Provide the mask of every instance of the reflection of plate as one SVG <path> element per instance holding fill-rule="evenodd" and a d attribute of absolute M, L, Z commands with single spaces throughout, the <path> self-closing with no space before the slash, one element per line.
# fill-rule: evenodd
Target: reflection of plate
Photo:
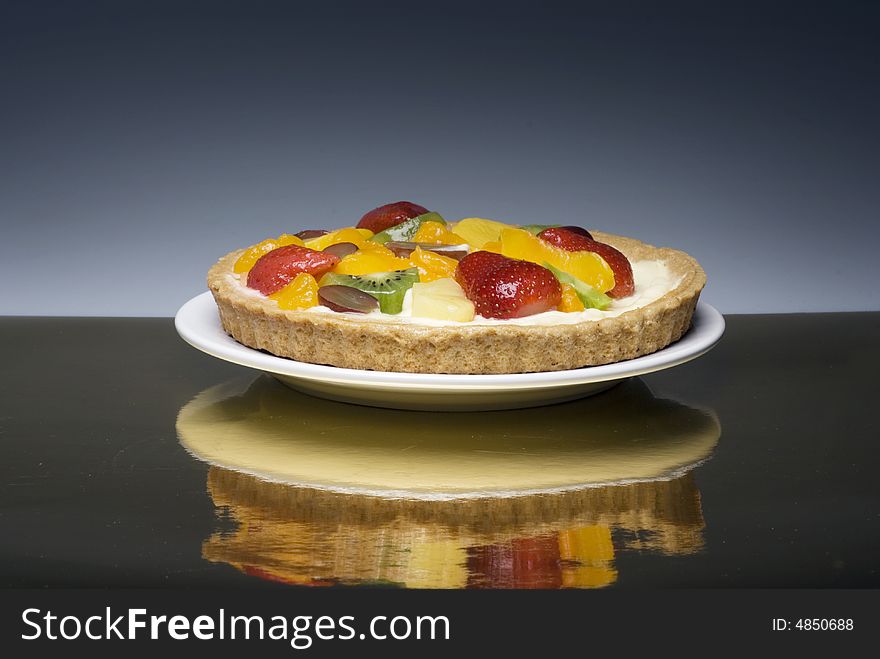
<path fill-rule="evenodd" d="M 714 414 L 654 397 L 643 383 L 634 380 L 599 396 L 547 408 L 500 412 L 435 414 L 392 410 L 368 410 L 293 393 L 269 378 L 258 378 L 245 391 L 242 384 L 219 385 L 203 392 L 181 410 L 176 424 L 182 443 L 194 455 L 214 465 L 256 475 L 267 480 L 335 491 L 427 499 L 445 499 L 480 496 L 494 497 L 567 490 L 593 485 L 670 478 L 707 457 L 719 438 L 720 428 Z"/>
<path fill-rule="evenodd" d="M 175 322 L 179 334 L 196 348 L 221 359 L 269 373 L 293 388 L 319 397 L 374 406 L 405 409 L 443 410 L 508 409 L 535 406 L 570 400 L 604 390 L 620 380 L 676 366 L 696 358 L 710 350 L 723 334 L 724 321 L 721 315 L 709 304 L 699 303 L 694 316 L 692 327 L 681 340 L 658 352 L 635 359 L 606 365 L 565 371 L 503 375 L 452 375 L 384 372 L 347 369 L 299 362 L 252 349 L 238 343 L 222 330 L 214 300 L 209 292 L 193 298 L 178 311 Z M 354 349 L 349 345 L 339 349 Z"/>

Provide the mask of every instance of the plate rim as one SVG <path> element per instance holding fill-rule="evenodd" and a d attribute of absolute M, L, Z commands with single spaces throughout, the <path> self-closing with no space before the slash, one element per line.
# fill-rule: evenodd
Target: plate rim
<path fill-rule="evenodd" d="M 184 341 L 202 352 L 227 362 L 273 374 L 330 384 L 391 389 L 419 389 L 461 391 L 465 389 L 539 389 L 549 387 L 563 387 L 617 380 L 642 375 L 677 366 L 697 358 L 711 350 L 722 338 L 726 325 L 724 318 L 713 305 L 698 300 L 691 327 L 682 339 L 656 352 L 621 362 L 566 370 L 531 373 L 499 374 L 442 374 L 360 370 L 302 362 L 265 353 L 240 344 L 222 330 L 216 305 L 209 290 L 190 299 L 179 308 L 174 319 L 176 331 Z M 217 322 L 213 337 L 198 327 L 210 320 Z"/>

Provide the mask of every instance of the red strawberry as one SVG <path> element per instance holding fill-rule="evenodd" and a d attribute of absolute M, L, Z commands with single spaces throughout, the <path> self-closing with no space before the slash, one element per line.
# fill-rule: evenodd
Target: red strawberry
<path fill-rule="evenodd" d="M 596 253 L 609 264 L 614 275 L 615 283 L 614 288 L 607 292 L 608 297 L 621 298 L 634 294 L 634 282 L 631 264 L 624 254 L 610 245 L 593 240 L 573 231 L 568 226 L 559 228 L 549 228 L 539 232 L 538 237 L 559 248 L 569 251 L 588 251 Z"/>
<path fill-rule="evenodd" d="M 464 257 L 459 263 L 456 270 L 455 278 L 462 287 L 466 295 L 470 295 L 471 288 L 485 279 L 489 273 L 503 263 L 511 259 L 500 254 L 486 251 L 476 251 Z"/>
<path fill-rule="evenodd" d="M 269 295 L 278 291 L 292 281 L 298 273 L 310 273 L 317 279 L 329 271 L 340 261 L 339 257 L 327 252 L 323 252 L 296 245 L 286 245 L 269 252 L 258 259 L 247 275 L 247 286 L 256 289 L 265 295 Z"/>
<path fill-rule="evenodd" d="M 565 225 L 567 226 L 558 227 L 569 231 L 586 237 L 592 240 L 593 238 L 591 234 L 585 229 L 581 227 L 574 225 Z"/>
<path fill-rule="evenodd" d="M 368 229 L 374 233 L 378 233 L 414 217 L 427 213 L 428 209 L 414 203 L 406 201 L 399 201 L 376 208 L 365 214 L 358 223 L 356 227 Z"/>
<path fill-rule="evenodd" d="M 561 287 L 554 275 L 547 269 L 534 263 L 513 259 L 494 253 L 479 251 L 466 256 L 460 261 L 456 271 L 456 279 L 475 306 L 477 313 L 487 318 L 517 318 L 555 309 L 561 301 Z"/>

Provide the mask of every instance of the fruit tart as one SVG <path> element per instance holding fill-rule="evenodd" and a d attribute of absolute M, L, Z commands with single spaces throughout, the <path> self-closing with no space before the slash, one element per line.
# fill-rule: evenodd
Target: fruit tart
<path fill-rule="evenodd" d="M 207 275 L 226 332 L 243 345 L 300 361 L 356 369 L 424 373 L 497 374 L 551 371 L 617 362 L 655 352 L 678 340 L 688 329 L 706 277 L 698 262 L 682 252 L 576 226 L 518 225 L 471 217 L 450 224 L 439 214 L 412 202 L 395 202 L 367 212 L 356 225 L 334 230 L 314 229 L 268 239 L 220 258 Z"/>

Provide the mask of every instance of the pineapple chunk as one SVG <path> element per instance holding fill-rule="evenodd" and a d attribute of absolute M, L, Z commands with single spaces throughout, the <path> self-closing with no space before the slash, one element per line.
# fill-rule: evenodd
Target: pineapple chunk
<path fill-rule="evenodd" d="M 412 316 L 416 317 L 465 322 L 473 321 L 475 313 L 473 303 L 467 298 L 458 283 L 450 278 L 443 278 L 430 282 L 412 284 Z"/>
<path fill-rule="evenodd" d="M 460 297 L 465 297 L 465 293 L 459 284 L 453 278 L 448 277 L 444 278 L 439 278 L 431 282 L 431 287 L 425 286 L 424 288 L 431 291 L 435 295 L 451 296 Z"/>
<path fill-rule="evenodd" d="M 486 243 L 491 242 L 499 241 L 501 233 L 504 229 L 512 228 L 512 225 L 510 225 L 495 221 L 481 218 L 465 218 L 454 225 L 453 230 L 455 234 L 462 237 L 467 244 L 476 249 L 481 249 Z"/>

